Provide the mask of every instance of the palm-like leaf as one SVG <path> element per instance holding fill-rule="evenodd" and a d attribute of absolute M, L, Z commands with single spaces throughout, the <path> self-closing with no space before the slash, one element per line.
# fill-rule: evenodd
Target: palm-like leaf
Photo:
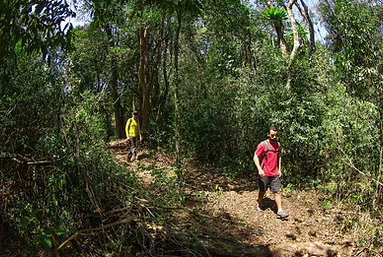
<path fill-rule="evenodd" d="M 267 22 L 279 28 L 283 26 L 283 21 L 287 19 L 288 17 L 287 13 L 284 9 L 280 8 L 269 8 L 265 10 L 264 9 L 263 15 Z"/>

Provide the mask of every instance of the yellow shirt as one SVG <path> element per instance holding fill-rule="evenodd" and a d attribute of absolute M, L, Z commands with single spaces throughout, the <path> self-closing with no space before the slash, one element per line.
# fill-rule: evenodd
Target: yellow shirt
<path fill-rule="evenodd" d="M 139 121 L 132 118 L 129 118 L 126 124 L 125 132 L 127 137 L 136 137 L 141 135 Z"/>

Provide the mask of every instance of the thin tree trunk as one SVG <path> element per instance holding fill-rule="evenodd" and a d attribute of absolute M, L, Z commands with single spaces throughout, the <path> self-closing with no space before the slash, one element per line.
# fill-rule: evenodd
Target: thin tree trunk
<path fill-rule="evenodd" d="M 282 28 L 280 27 L 275 26 L 276 31 L 279 44 L 280 45 L 283 56 L 287 56 L 288 54 L 288 52 L 286 42 L 283 35 Z"/>
<path fill-rule="evenodd" d="M 287 56 L 287 47 L 286 42 L 284 38 L 282 28 L 280 26 L 274 25 L 275 31 L 276 29 L 277 37 L 278 41 L 282 52 L 283 56 Z M 273 4 L 270 0 L 267 0 L 267 4 L 269 8 L 275 8 Z"/>
<path fill-rule="evenodd" d="M 177 16 L 178 24 L 176 32 L 176 36 L 174 46 L 174 55 L 175 77 L 174 97 L 175 113 L 175 139 L 176 163 L 177 168 L 181 167 L 180 166 L 180 123 L 179 125 L 180 119 L 179 109 L 178 98 L 179 76 L 179 40 L 181 28 L 181 24 L 182 20 L 181 13 L 180 11 L 177 11 Z M 181 174 L 179 174 L 179 178 L 183 178 Z"/>
<path fill-rule="evenodd" d="M 295 4 L 301 14 L 304 18 L 308 24 L 309 33 L 310 35 L 309 46 L 310 50 L 314 50 L 315 48 L 315 35 L 314 26 L 310 16 L 308 7 L 303 0 L 300 0 L 301 3 L 303 7 L 303 11 L 300 6 L 297 2 Z"/>
<path fill-rule="evenodd" d="M 159 102 L 159 109 L 157 117 L 162 116 L 165 108 L 168 95 L 169 91 L 169 77 L 171 72 L 167 70 L 167 55 L 164 51 L 164 54 L 162 62 L 162 66 L 164 82 L 164 89 L 161 95 Z M 165 51 L 168 49 L 168 38 L 166 38 L 165 41 L 165 45 L 164 47 Z M 170 62 L 172 58 L 172 56 L 171 55 L 170 58 Z M 171 66 L 171 62 L 170 65 L 168 66 Z"/>
<path fill-rule="evenodd" d="M 115 121 L 116 127 L 116 133 L 119 139 L 120 138 L 124 138 L 125 136 L 124 129 L 124 125 L 123 114 L 120 100 L 117 87 L 118 83 L 118 78 L 117 61 L 116 57 L 112 54 L 111 59 L 111 78 L 110 82 L 111 88 L 111 92 L 114 110 Z M 114 47 L 114 40 L 112 32 L 110 27 L 108 26 L 106 30 L 109 39 L 110 45 L 109 47 L 112 48 Z"/>
<path fill-rule="evenodd" d="M 291 50 L 290 56 L 288 61 L 287 72 L 287 76 L 288 76 L 286 85 L 287 89 L 290 89 L 291 85 L 292 77 L 292 64 L 300 46 L 300 41 L 298 31 L 297 24 L 292 8 L 296 1 L 297 0 L 290 0 L 287 6 L 287 10 L 288 16 L 289 16 L 293 31 L 294 42 L 292 52 Z"/>
<path fill-rule="evenodd" d="M 153 59 L 152 63 L 153 63 L 152 67 L 151 72 L 148 88 L 149 88 L 149 94 L 151 95 L 150 108 L 153 109 L 158 109 L 160 105 L 159 97 L 160 95 L 160 87 L 158 81 L 158 76 L 161 62 L 162 58 L 162 54 L 164 37 L 165 24 L 165 16 L 162 21 L 162 26 L 159 34 L 157 37 L 156 47 L 154 51 Z"/>
<path fill-rule="evenodd" d="M 141 130 L 143 134 L 145 134 L 149 120 L 150 100 L 149 90 L 147 81 L 148 61 L 148 29 L 146 26 L 142 26 L 139 31 L 140 43 L 140 55 L 139 78 L 139 105 L 141 116 Z"/>
<path fill-rule="evenodd" d="M 111 64 L 112 74 L 111 83 L 112 99 L 114 107 L 115 119 L 116 127 L 116 131 L 118 138 L 125 138 L 124 127 L 123 114 L 120 100 L 119 95 L 117 91 L 118 71 L 117 70 L 117 62 L 115 57 L 112 57 Z"/>
<path fill-rule="evenodd" d="M 246 64 L 250 67 L 255 69 L 256 67 L 254 62 L 253 61 L 252 53 L 251 48 L 251 41 L 252 43 L 251 33 L 250 29 L 247 29 L 247 39 L 245 39 L 245 50 Z M 254 63 L 254 67 L 253 65 Z"/>

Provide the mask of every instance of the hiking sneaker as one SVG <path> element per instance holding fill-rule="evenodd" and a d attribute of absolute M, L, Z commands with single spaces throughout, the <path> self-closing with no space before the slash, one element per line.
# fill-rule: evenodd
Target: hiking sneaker
<path fill-rule="evenodd" d="M 278 211 L 277 214 L 277 218 L 281 219 L 285 219 L 288 218 L 289 215 L 282 209 Z"/>

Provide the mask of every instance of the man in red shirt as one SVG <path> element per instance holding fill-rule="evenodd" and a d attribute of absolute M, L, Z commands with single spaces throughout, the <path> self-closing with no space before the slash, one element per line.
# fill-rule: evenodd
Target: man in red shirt
<path fill-rule="evenodd" d="M 270 188 L 274 195 L 275 202 L 277 206 L 277 218 L 281 218 L 284 219 L 288 217 L 288 214 L 282 209 L 281 198 L 281 183 L 280 178 L 282 174 L 281 171 L 281 166 L 282 162 L 280 154 L 281 150 L 280 144 L 277 141 L 278 132 L 278 128 L 274 126 L 270 126 L 267 133 L 268 139 L 263 141 L 258 145 L 253 158 L 255 164 L 258 171 L 259 177 L 259 188 L 257 204 L 258 210 L 261 210 L 260 206 L 261 206 L 263 199 L 267 189 Z"/>

